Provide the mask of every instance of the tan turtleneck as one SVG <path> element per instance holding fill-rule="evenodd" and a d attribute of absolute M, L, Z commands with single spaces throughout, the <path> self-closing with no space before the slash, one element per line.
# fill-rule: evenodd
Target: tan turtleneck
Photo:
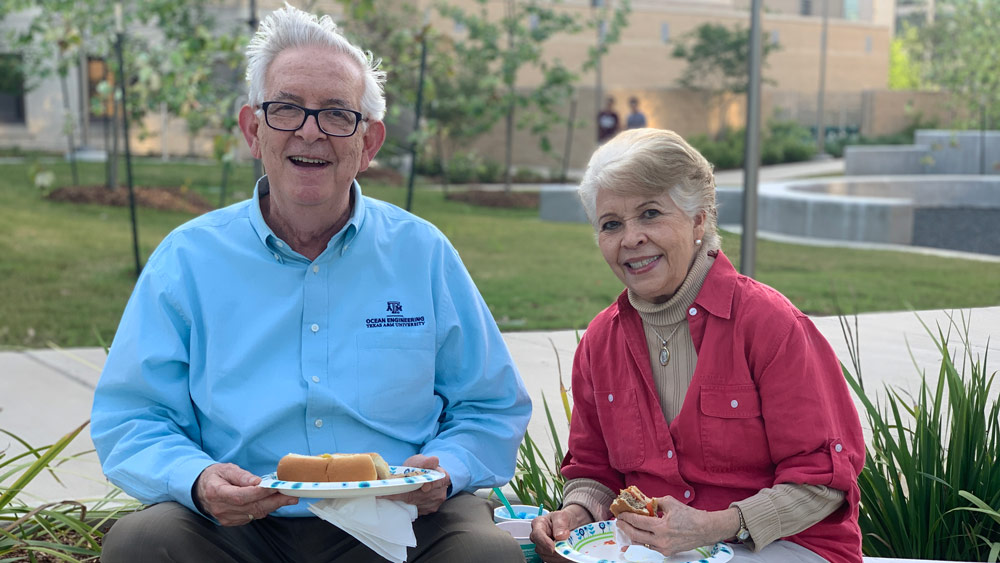
<path fill-rule="evenodd" d="M 694 348 L 687 322 L 687 312 L 700 291 L 715 258 L 707 255 L 707 249 L 701 248 L 680 288 L 667 302 L 656 304 L 644 300 L 628 291 L 629 302 L 641 316 L 650 358 L 650 365 L 662 412 L 668 422 L 673 420 L 680 411 L 697 365 L 697 354 Z M 742 512 L 751 536 L 748 546 L 756 552 L 774 541 L 802 531 L 824 519 L 842 504 L 845 492 L 823 486 L 792 484 L 778 484 L 741 501 L 735 502 Z M 598 482 L 590 479 L 575 479 L 566 483 L 564 490 L 564 505 L 578 504 L 587 509 L 596 520 L 610 518 L 609 505 L 617 494 Z M 670 360 L 664 366 L 659 362 L 664 339 Z"/>

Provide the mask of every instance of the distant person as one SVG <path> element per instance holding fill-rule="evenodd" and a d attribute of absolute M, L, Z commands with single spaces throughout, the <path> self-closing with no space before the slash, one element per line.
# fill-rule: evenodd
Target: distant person
<path fill-rule="evenodd" d="M 93 398 L 92 435 L 106 477 L 149 507 L 118 520 L 104 538 L 102 562 L 277 562 L 365 563 L 382 559 L 353 536 L 308 511 L 310 501 L 257 486 L 285 454 L 379 452 L 389 464 L 436 469 L 443 479 L 389 498 L 415 506 L 419 516 L 412 524 L 417 546 L 407 549 L 407 563 L 524 562 L 522 551 L 511 535 L 493 525 L 491 502 L 471 493 L 507 483 L 514 474 L 517 450 L 530 417 L 530 400 L 491 313 L 453 246 L 435 226 L 390 204 L 365 196 L 356 177 L 369 166 L 385 139 L 383 80 L 378 60 L 344 38 L 328 15 L 321 18 L 286 5 L 266 17 L 247 48 L 248 103 L 239 111 L 239 125 L 253 156 L 262 159 L 266 175 L 258 179 L 251 199 L 205 214 L 173 230 L 153 252 L 126 307 Z"/>
<path fill-rule="evenodd" d="M 646 117 L 639 109 L 639 99 L 633 96 L 629 99 L 630 113 L 627 117 L 626 129 L 634 129 L 647 127 L 647 121 Z"/>
<path fill-rule="evenodd" d="M 598 133 L 598 143 L 602 144 L 613 137 L 618 133 L 620 126 L 620 121 L 619 116 L 614 108 L 615 101 L 613 97 L 607 97 L 605 107 L 599 112 L 597 117 Z"/>
<path fill-rule="evenodd" d="M 562 509 L 533 519 L 531 538 L 544 562 L 563 562 L 553 544 L 583 524 L 611 519 L 610 505 L 620 490 L 632 485 L 658 500 L 661 510 L 655 517 L 622 512 L 615 526 L 633 542 L 668 556 L 721 541 L 733 542 L 734 563 L 862 563 L 858 477 L 866 456 L 860 420 L 835 352 L 810 319 L 776 290 L 738 273 L 721 250 L 717 226 L 716 188 L 711 165 L 674 131 L 646 128 L 622 132 L 594 152 L 578 191 L 604 258 L 625 288 L 616 301 L 592 320 L 580 342 L 572 365 L 573 417 L 561 473 L 566 479 Z"/>

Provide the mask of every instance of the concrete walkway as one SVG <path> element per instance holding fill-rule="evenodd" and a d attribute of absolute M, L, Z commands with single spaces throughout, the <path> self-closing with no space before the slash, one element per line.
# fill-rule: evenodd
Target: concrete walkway
<path fill-rule="evenodd" d="M 50 444 L 88 419 L 93 393 L 105 355 L 101 348 L 34 350 L 0 353 L 0 429 L 9 431 L 36 447 Z M 1000 357 L 1000 340 L 995 332 L 1000 325 L 1000 306 L 968 310 L 878 313 L 857 316 L 862 374 L 869 393 L 880 392 L 886 384 L 909 392 L 918 389 L 921 371 L 935 378 L 942 357 L 921 322 L 934 330 L 939 326 L 947 330 L 953 319 L 960 326 L 968 319 L 971 353 L 978 357 Z M 535 410 L 528 431 L 550 455 L 553 450 L 542 405 L 543 395 L 548 401 L 563 444 L 567 435 L 567 427 L 559 396 L 560 365 L 565 385 L 569 387 L 576 340 L 575 331 L 511 332 L 504 336 L 535 404 Z M 109 490 L 93 453 L 73 459 L 59 467 L 62 486 L 49 474 L 40 475 L 28 490 L 36 500 L 91 499 L 103 496 Z M 846 343 L 837 317 L 816 317 L 814 322 L 830 342 L 843 362 L 854 372 Z M 68 448 L 67 453 L 73 454 L 93 449 L 86 429 Z M 6 435 L 0 434 L 0 450 L 10 445 L 7 456 L 24 449 Z M 960 350 L 959 330 L 953 327 L 949 350 Z M 992 331 L 994 338 L 986 348 Z"/>

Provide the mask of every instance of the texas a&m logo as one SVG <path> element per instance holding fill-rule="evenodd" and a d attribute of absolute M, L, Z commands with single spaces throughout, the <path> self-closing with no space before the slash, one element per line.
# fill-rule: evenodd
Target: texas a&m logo
<path fill-rule="evenodd" d="M 385 316 L 381 317 L 374 317 L 365 319 L 366 328 L 403 327 L 411 327 L 422 326 L 426 323 L 424 316 L 405 317 L 402 313 L 403 307 L 401 301 L 386 301 Z"/>

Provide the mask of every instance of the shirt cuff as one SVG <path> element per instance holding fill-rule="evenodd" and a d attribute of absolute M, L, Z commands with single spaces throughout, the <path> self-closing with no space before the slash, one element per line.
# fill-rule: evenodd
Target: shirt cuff
<path fill-rule="evenodd" d="M 193 496 L 195 482 L 204 470 L 215 462 L 207 458 L 193 457 L 180 463 L 172 472 L 169 480 L 168 487 L 170 497 L 194 512 L 214 521 L 211 515 L 201 512 L 195 504 Z"/>
<path fill-rule="evenodd" d="M 573 504 L 580 505 L 589 512 L 594 521 L 602 521 L 610 518 L 610 505 L 617 495 L 604 485 L 595 480 L 583 478 L 576 478 L 565 483 L 564 490 L 563 507 Z"/>
<path fill-rule="evenodd" d="M 746 526 L 750 534 L 750 539 L 743 543 L 754 552 L 758 552 L 768 545 L 781 537 L 781 526 L 777 509 L 768 495 L 764 493 L 759 493 L 741 501 L 731 504 L 730 506 L 738 506 L 743 515 Z"/>
<path fill-rule="evenodd" d="M 463 463 L 455 456 L 447 452 L 439 451 L 432 454 L 428 453 L 424 453 L 424 455 L 433 455 L 438 457 L 440 466 L 448 473 L 450 484 L 447 497 L 450 498 L 456 494 L 465 490 L 471 482 L 471 476 Z"/>

